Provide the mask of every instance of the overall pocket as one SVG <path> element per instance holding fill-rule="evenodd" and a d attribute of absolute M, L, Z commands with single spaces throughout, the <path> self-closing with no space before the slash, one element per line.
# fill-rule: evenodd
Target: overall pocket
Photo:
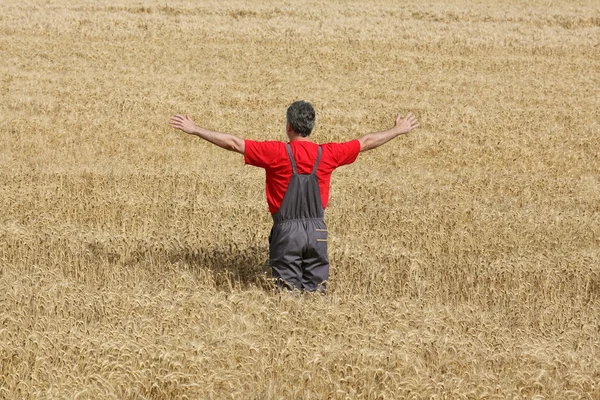
<path fill-rule="evenodd" d="M 328 239 L 328 233 L 327 229 L 317 228 L 315 229 L 316 235 L 316 239 L 318 243 L 320 242 L 324 242 L 326 243 Z"/>
<path fill-rule="evenodd" d="M 323 262 L 327 263 L 329 262 L 328 253 L 328 232 L 326 228 L 316 228 L 315 231 L 315 249 L 319 257 Z"/>

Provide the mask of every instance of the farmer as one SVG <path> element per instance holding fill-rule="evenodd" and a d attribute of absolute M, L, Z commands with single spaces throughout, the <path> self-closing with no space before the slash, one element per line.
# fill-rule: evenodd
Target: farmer
<path fill-rule="evenodd" d="M 269 259 L 273 277 L 280 288 L 304 291 L 324 291 L 329 273 L 329 262 L 327 248 L 327 230 L 324 220 L 324 211 L 328 202 L 331 173 L 338 167 L 353 163 L 360 152 L 373 149 L 419 126 L 416 118 L 411 112 L 404 118 L 397 114 L 395 126 L 385 131 L 367 134 L 359 139 L 341 143 L 330 143 L 318 145 L 309 139 L 315 123 L 315 112 L 310 102 L 296 101 L 287 108 L 286 134 L 290 142 L 270 141 L 260 142 L 242 139 L 229 134 L 210 131 L 200 127 L 188 116 L 174 115 L 169 122 L 172 127 L 202 138 L 218 146 L 244 155 L 246 164 L 266 169 L 266 198 L 274 222 L 269 239 Z"/>

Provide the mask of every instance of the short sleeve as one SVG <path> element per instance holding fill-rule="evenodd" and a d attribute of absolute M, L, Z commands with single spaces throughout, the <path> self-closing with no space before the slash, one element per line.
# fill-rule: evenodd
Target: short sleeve
<path fill-rule="evenodd" d="M 282 142 L 270 141 L 259 142 L 250 140 L 245 140 L 244 160 L 246 164 L 262 168 L 268 168 L 271 164 L 273 160 L 273 156 L 277 151 Z"/>
<path fill-rule="evenodd" d="M 359 140 L 353 140 L 348 142 L 340 143 L 332 143 L 328 144 L 332 155 L 332 158 L 337 167 L 350 164 L 354 162 L 357 158 L 361 148 Z"/>

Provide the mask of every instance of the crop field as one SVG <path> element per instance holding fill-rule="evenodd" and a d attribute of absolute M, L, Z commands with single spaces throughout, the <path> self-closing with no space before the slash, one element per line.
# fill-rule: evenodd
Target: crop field
<path fill-rule="evenodd" d="M 0 399 L 600 399 L 600 7 L 596 0 L 517 1 L 467 0 L 416 1 L 118 0 L 1 0 L 0 19 Z M 264 170 L 244 165 L 243 157 L 168 127 L 172 113 L 189 113 L 201 126 L 255 140 L 285 140 L 285 112 L 291 101 L 311 101 L 317 112 L 314 142 L 346 141 L 391 127 L 396 113 L 414 112 L 422 126 L 334 171 L 327 213 L 331 273 L 327 296 L 280 294 L 271 288 L 267 238 L 271 227 L 264 189 Z"/>

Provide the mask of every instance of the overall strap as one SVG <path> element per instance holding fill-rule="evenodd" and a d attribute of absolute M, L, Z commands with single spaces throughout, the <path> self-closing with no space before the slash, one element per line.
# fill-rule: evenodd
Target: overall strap
<path fill-rule="evenodd" d="M 313 170 L 311 174 L 316 174 L 317 170 L 321 157 L 322 153 L 322 149 L 320 145 L 318 148 L 318 154 Z"/>
<path fill-rule="evenodd" d="M 295 161 L 292 152 L 291 148 L 290 143 L 287 143 L 286 146 L 287 152 L 290 159 L 293 171 L 293 174 L 297 174 L 296 162 Z"/>
<path fill-rule="evenodd" d="M 292 166 L 293 172 L 293 174 L 297 174 L 297 166 L 294 158 L 292 152 L 291 148 L 290 143 L 286 143 L 286 149 Z M 318 154 L 313 170 L 311 174 L 316 174 L 320 161 L 322 154 L 322 148 L 320 145 L 318 148 Z"/>

